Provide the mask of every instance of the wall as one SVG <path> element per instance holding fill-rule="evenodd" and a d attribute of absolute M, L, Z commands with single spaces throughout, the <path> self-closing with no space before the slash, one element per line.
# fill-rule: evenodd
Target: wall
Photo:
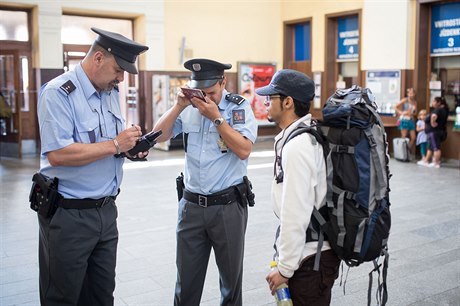
<path fill-rule="evenodd" d="M 415 41 L 415 23 L 414 8 L 409 1 L 403 0 L 388 2 L 373 0 L 364 1 L 363 14 L 361 63 L 362 63 L 362 70 L 408 69 L 414 69 L 414 44 L 410 42 Z"/>
<path fill-rule="evenodd" d="M 295 2 L 288 0 L 281 0 L 281 20 L 286 21 L 312 17 L 312 71 L 325 71 L 325 31 L 326 15 L 362 9 L 361 34 L 361 70 L 382 69 L 414 69 L 415 13 L 415 0 L 400 0 L 388 1 L 374 0 L 352 1 L 347 0 L 329 1 L 301 1 Z"/>
<path fill-rule="evenodd" d="M 363 6 L 363 1 L 358 1 L 340 0 L 332 1 L 328 0 L 324 1 L 300 1 L 282 0 L 281 11 L 281 15 L 282 21 L 287 21 L 311 17 L 312 19 L 312 71 L 324 71 L 325 57 L 325 39 L 326 35 L 325 33 L 326 15 L 328 14 L 339 13 L 361 9 Z"/>
<path fill-rule="evenodd" d="M 165 0 L 164 6 L 165 10 L 165 47 L 167 51 L 165 70 L 185 70 L 180 62 L 180 50 L 183 37 L 185 37 L 185 52 L 183 60 L 195 57 L 212 58 L 224 62 L 233 64 L 232 72 L 236 71 L 238 61 L 273 62 L 278 63 L 278 68 L 282 68 L 282 29 L 280 25 L 280 0 L 271 1 L 263 0 L 237 1 L 220 0 L 208 1 L 183 1 Z"/>

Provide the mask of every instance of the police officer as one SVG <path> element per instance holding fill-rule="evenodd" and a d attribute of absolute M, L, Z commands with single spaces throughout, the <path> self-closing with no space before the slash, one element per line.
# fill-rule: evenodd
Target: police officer
<path fill-rule="evenodd" d="M 58 186 L 59 195 L 56 201 L 57 209 L 52 216 L 38 215 L 40 231 L 39 236 L 40 298 L 42 305 L 113 305 L 113 293 L 115 286 L 115 271 L 118 236 L 115 200 L 122 180 L 123 158 L 115 158 L 114 154 L 127 151 L 133 147 L 141 134 L 141 128 L 136 125 L 125 130 L 125 121 L 121 114 L 117 84 L 123 80 L 125 71 L 134 74 L 138 74 L 135 64 L 137 56 L 149 48 L 116 33 L 92 28 L 98 35 L 86 56 L 73 70 L 55 78 L 43 86 L 39 96 L 38 109 L 41 143 L 40 173 L 47 177 L 59 179 Z M 148 153 L 142 152 L 137 157 L 142 158 Z"/>
<path fill-rule="evenodd" d="M 224 64 L 208 59 L 193 59 L 184 63 L 185 68 L 192 72 L 189 87 L 202 90 L 205 95 L 205 100 L 195 97 L 187 99 L 182 91 L 178 93 L 176 104 L 163 115 L 155 126 L 153 130 L 163 129 L 163 134 L 158 141 L 164 141 L 183 132 L 186 158 L 183 197 L 179 202 L 177 233 L 177 276 L 174 305 L 199 306 L 210 253 L 213 247 L 220 276 L 221 305 L 242 305 L 242 286 L 244 239 L 248 215 L 246 201 L 242 195 L 246 187 L 243 183 L 243 178 L 246 174 L 248 158 L 257 135 L 257 126 L 254 115 L 249 103 L 240 96 L 228 93 L 225 89 L 226 81 L 223 71 L 231 68 L 231 64 Z"/>

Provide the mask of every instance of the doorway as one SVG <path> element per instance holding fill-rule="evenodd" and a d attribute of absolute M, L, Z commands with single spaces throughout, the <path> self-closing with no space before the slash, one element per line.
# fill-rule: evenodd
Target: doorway
<path fill-rule="evenodd" d="M 27 74 L 26 78 L 28 79 L 28 67 L 23 69 L 18 50 L 5 51 L 7 50 L 0 50 L 0 91 L 1 97 L 0 103 L 2 103 L 0 117 L 0 140 L 1 144 L 0 155 L 11 157 L 21 157 L 21 109 L 24 105 L 24 90 L 22 81 L 25 73 Z"/>

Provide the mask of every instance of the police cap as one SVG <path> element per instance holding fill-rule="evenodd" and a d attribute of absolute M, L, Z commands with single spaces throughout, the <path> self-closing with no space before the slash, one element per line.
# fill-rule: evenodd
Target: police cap
<path fill-rule="evenodd" d="M 192 59 L 184 62 L 184 67 L 192 72 L 191 77 L 189 84 L 190 88 L 197 88 L 199 89 L 208 88 L 216 84 L 220 80 L 224 79 L 224 70 L 230 69 L 233 66 L 230 64 L 223 64 L 216 61 L 211 60 L 207 59 Z"/>
<path fill-rule="evenodd" d="M 138 72 L 135 63 L 138 55 L 148 50 L 148 47 L 137 43 L 131 40 L 120 34 L 92 27 L 91 30 L 98 34 L 98 36 L 96 39 L 96 43 L 105 49 L 110 53 L 113 54 L 116 61 L 119 66 L 124 70 L 132 74 L 137 74 Z"/>

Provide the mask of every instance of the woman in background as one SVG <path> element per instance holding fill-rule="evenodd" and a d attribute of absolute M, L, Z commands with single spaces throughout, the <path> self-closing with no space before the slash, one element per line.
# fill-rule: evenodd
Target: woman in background
<path fill-rule="evenodd" d="M 396 113 L 399 117 L 399 129 L 401 133 L 401 138 L 409 138 L 409 148 L 412 153 L 413 151 L 416 139 L 415 116 L 417 113 L 417 103 L 415 99 L 416 92 L 415 92 L 414 88 L 408 88 L 407 91 L 407 97 L 400 100 L 395 107 Z"/>
<path fill-rule="evenodd" d="M 427 153 L 425 158 L 417 163 L 419 165 L 437 168 L 440 168 L 441 158 L 441 144 L 447 137 L 447 132 L 446 127 L 449 109 L 444 97 L 435 97 L 432 102 L 432 111 L 429 116 L 425 119 L 425 131 L 427 135 L 428 144 L 428 148 Z M 431 163 L 429 163 L 431 157 L 433 157 Z"/>

